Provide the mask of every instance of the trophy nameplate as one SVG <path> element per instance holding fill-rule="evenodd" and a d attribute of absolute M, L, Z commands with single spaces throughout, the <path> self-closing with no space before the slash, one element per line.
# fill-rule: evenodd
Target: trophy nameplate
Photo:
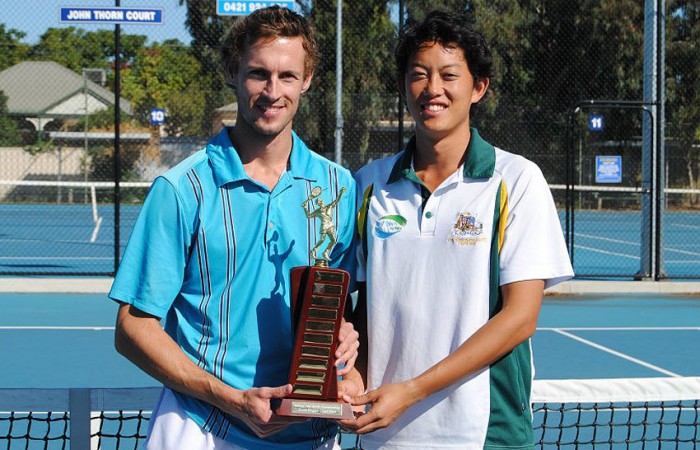
<path fill-rule="evenodd" d="M 327 267 L 331 248 L 336 242 L 335 229 L 327 219 L 346 189 L 342 188 L 337 199 L 327 205 L 318 199 L 318 208 L 314 211 L 310 211 L 304 202 L 307 218 L 320 217 L 322 222 L 320 241 L 310 250 L 310 255 L 315 261 L 315 265 L 295 267 L 291 271 L 290 307 L 294 340 L 293 352 L 288 381 L 293 387 L 292 394 L 280 401 L 275 413 L 284 416 L 313 417 L 337 419 L 349 419 L 354 418 L 351 405 L 338 399 L 337 386 L 337 370 L 334 364 L 339 332 L 347 298 L 350 278 L 349 273 L 343 270 Z M 331 242 L 323 253 L 322 258 L 317 258 L 316 253 L 327 236 Z M 315 188 L 307 201 L 309 202 L 321 194 L 320 188 Z"/>

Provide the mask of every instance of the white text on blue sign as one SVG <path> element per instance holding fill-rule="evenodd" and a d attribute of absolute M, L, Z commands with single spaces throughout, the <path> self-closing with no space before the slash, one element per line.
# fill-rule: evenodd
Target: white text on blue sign
<path fill-rule="evenodd" d="M 60 9 L 60 22 L 69 23 L 98 23 L 121 24 L 160 24 L 163 20 L 163 14 L 162 9 L 122 8 L 85 8 L 79 7 L 63 8 Z"/>
<path fill-rule="evenodd" d="M 592 131 L 603 131 L 604 127 L 604 119 L 602 115 L 591 115 L 589 118 L 589 130 Z"/>
<path fill-rule="evenodd" d="M 293 10 L 295 5 L 295 1 L 264 0 L 256 1 L 236 0 L 238 1 L 226 0 L 218 0 L 217 7 L 217 15 L 247 15 L 257 10 L 275 5 Z"/>
<path fill-rule="evenodd" d="M 621 183 L 622 179 L 622 156 L 596 156 L 596 176 L 595 178 L 597 183 Z"/>
<path fill-rule="evenodd" d="M 165 123 L 165 110 L 161 108 L 153 108 L 150 112 L 150 123 L 154 125 L 160 125 Z"/>

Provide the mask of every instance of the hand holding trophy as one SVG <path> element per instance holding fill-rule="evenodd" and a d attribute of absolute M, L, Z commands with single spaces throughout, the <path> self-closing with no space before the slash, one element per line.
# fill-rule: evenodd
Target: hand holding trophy
<path fill-rule="evenodd" d="M 310 251 L 310 257 L 315 260 L 314 265 L 297 267 L 291 269 L 291 300 L 292 328 L 295 336 L 294 351 L 288 381 L 293 387 L 293 392 L 288 398 L 282 399 L 276 413 L 283 416 L 316 417 L 338 419 L 349 419 L 353 417 L 351 406 L 338 399 L 336 367 L 333 360 L 338 343 L 338 335 L 348 293 L 349 273 L 343 270 L 328 267 L 332 249 L 338 240 L 332 214 L 346 189 L 342 187 L 337 198 L 327 205 L 320 197 L 322 189 L 316 186 L 302 205 L 309 220 L 321 219 L 319 239 Z M 328 243 L 319 258 L 317 253 L 327 239 Z M 315 210 L 313 203 L 314 198 L 317 204 Z"/>

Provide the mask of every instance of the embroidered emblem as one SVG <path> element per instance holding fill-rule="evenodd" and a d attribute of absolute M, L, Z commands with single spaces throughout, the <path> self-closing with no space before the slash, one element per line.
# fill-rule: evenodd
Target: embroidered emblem
<path fill-rule="evenodd" d="M 385 239 L 399 232 L 403 229 L 407 222 L 405 218 L 399 215 L 388 215 L 380 218 L 375 222 L 374 230 L 374 234 L 377 238 Z"/>
<path fill-rule="evenodd" d="M 485 237 L 481 236 L 483 232 L 483 223 L 475 216 L 468 212 L 466 213 L 459 213 L 454 225 L 450 232 L 450 237 L 447 239 L 451 242 L 454 242 L 460 245 L 475 245 L 479 242 L 484 241 Z"/>

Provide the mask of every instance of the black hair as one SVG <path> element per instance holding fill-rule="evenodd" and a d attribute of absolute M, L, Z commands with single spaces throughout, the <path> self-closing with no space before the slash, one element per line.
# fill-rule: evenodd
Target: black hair
<path fill-rule="evenodd" d="M 401 86 L 407 69 L 408 60 L 421 46 L 431 43 L 439 43 L 446 47 L 462 48 L 470 71 L 475 78 L 488 78 L 492 77 L 493 63 L 491 52 L 484 36 L 471 25 L 470 18 L 463 14 L 436 10 L 429 13 L 421 23 L 410 18 L 400 31 L 397 45 L 395 51 L 395 58 L 397 66 L 397 79 Z"/>

